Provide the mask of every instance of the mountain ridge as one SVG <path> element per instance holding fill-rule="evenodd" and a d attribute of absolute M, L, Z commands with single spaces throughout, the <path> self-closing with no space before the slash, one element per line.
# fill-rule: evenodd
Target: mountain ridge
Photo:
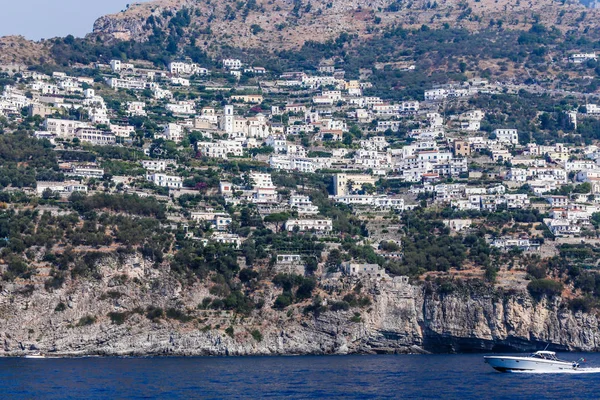
<path fill-rule="evenodd" d="M 240 48 L 261 48 L 271 50 L 299 48 L 308 41 L 322 42 L 333 40 L 343 33 L 365 38 L 384 32 L 388 28 L 399 25 L 410 28 L 426 25 L 432 28 L 451 27 L 464 28 L 474 32 L 493 26 L 517 30 L 528 30 L 534 22 L 556 27 L 562 31 L 597 33 L 598 29 L 593 23 L 599 12 L 575 2 L 559 2 L 546 0 L 535 2 L 481 0 L 477 1 L 456 0 L 403 2 L 396 0 L 339 0 L 325 1 L 251 0 L 244 2 L 225 1 L 220 2 L 185 0 L 159 0 L 151 2 L 134 4 L 123 12 L 101 17 L 94 24 L 93 36 L 110 39 L 145 41 L 156 28 L 174 31 L 186 38 L 187 42 L 209 51 L 224 45 Z M 173 19 L 180 23 L 173 24 Z"/>

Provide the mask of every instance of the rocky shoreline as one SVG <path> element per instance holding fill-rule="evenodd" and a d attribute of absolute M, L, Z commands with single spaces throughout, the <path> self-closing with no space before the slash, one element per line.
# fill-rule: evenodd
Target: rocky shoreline
<path fill-rule="evenodd" d="M 24 294 L 18 283 L 4 285 L 0 299 L 1 341 L 0 356 L 20 356 L 36 351 L 64 356 L 205 356 L 436 353 L 499 352 L 536 350 L 546 346 L 555 351 L 597 351 L 600 347 L 600 323 L 596 315 L 572 311 L 562 305 L 560 299 L 535 301 L 526 292 L 497 297 L 488 293 L 461 293 L 440 294 L 421 284 L 412 284 L 402 280 L 379 283 L 374 292 L 372 304 L 366 309 L 351 309 L 347 311 L 325 311 L 317 316 L 303 313 L 299 307 L 280 312 L 265 306 L 245 319 L 224 311 L 200 311 L 196 307 L 208 293 L 208 289 L 200 284 L 185 288 L 171 276 L 167 268 L 158 270 L 152 266 L 133 267 L 113 261 L 102 266 L 101 279 L 96 281 L 75 280 L 52 293 L 36 286 L 32 293 Z M 196 314 L 195 318 L 186 321 L 164 318 L 153 320 L 134 310 L 150 306 L 168 308 L 176 305 Z M 111 321 L 110 312 L 130 310 L 125 321 Z M 124 275 L 131 277 L 127 282 L 116 282 L 115 277 Z M 121 293 L 116 299 L 105 294 Z"/>

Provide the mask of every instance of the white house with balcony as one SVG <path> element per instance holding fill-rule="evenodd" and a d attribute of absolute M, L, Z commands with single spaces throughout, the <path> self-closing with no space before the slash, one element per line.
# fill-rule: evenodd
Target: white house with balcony
<path fill-rule="evenodd" d="M 312 231 L 320 233 L 328 233 L 333 230 L 332 221 L 331 219 L 289 219 L 285 224 L 285 229 L 290 232 L 297 228 L 301 232 L 308 232 Z"/>
<path fill-rule="evenodd" d="M 75 135 L 81 142 L 85 142 L 90 143 L 96 145 L 114 145 L 116 142 L 116 138 L 113 134 L 108 132 L 104 132 L 98 129 L 86 127 L 83 127 L 76 130 Z"/>
<path fill-rule="evenodd" d="M 95 164 L 91 163 L 85 164 L 73 164 L 70 169 L 65 175 L 72 176 L 78 176 L 88 178 L 95 178 L 99 179 L 103 178 L 105 172 L 104 169 Z"/>

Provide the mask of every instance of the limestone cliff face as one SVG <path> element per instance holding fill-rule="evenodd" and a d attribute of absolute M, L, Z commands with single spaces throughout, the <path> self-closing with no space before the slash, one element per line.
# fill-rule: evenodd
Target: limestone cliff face
<path fill-rule="evenodd" d="M 556 350 L 597 351 L 600 341 L 600 324 L 597 316 L 571 312 L 560 305 L 560 300 L 535 302 L 526 294 L 500 298 L 489 295 L 438 294 L 422 286 L 400 282 L 380 284 L 371 288 L 374 301 L 368 308 L 306 316 L 298 309 L 275 311 L 266 306 L 246 319 L 224 312 L 196 310 L 196 306 L 209 294 L 205 286 L 184 287 L 164 269 L 141 263 L 110 261 L 100 268 L 101 280 L 77 280 L 50 294 L 37 284 L 34 290 L 19 283 L 4 284 L 0 298 L 0 336 L 2 343 L 0 354 L 7 356 L 21 355 L 34 349 L 62 355 L 251 355 L 422 352 L 456 352 L 526 350 L 543 347 L 548 343 Z M 164 317 L 152 322 L 142 311 L 149 306 L 185 310 L 195 318 L 186 322 Z M 129 312 L 121 325 L 109 318 L 110 312 Z M 267 290 L 264 294 L 268 304 L 276 294 Z M 232 326 L 233 336 L 226 334 L 225 329 Z M 251 335 L 256 330 L 262 334 L 262 338 Z"/>

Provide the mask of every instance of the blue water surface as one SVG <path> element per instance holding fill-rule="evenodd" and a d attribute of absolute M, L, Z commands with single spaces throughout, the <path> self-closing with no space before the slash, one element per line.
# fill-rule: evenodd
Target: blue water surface
<path fill-rule="evenodd" d="M 485 364 L 481 355 L 312 356 L 292 357 L 242 357 L 146 358 L 0 359 L 0 399 L 155 399 L 290 398 L 403 399 L 600 399 L 600 354 L 569 354 L 562 357 L 570 360 L 584 357 L 590 360 L 585 365 L 588 373 L 538 374 L 516 373 L 498 373 Z"/>

